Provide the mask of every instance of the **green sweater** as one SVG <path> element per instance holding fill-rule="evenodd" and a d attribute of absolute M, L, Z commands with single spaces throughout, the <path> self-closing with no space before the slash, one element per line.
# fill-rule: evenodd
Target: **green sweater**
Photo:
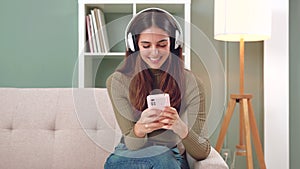
<path fill-rule="evenodd" d="M 205 136 L 205 130 L 203 129 L 206 117 L 205 106 L 205 92 L 203 86 L 198 78 L 195 77 L 192 72 L 185 70 L 186 87 L 183 98 L 179 115 L 182 120 L 185 121 L 189 128 L 189 132 L 186 138 L 181 140 L 177 134 L 170 130 L 165 130 L 163 129 L 154 131 L 148 134 L 144 138 L 140 138 L 135 135 L 133 130 L 134 126 L 138 119 L 138 118 L 134 116 L 133 109 L 129 100 L 129 86 L 131 78 L 119 72 L 115 72 L 108 78 L 106 83 L 108 91 L 117 121 L 122 132 L 124 141 L 128 149 L 135 150 L 142 148 L 148 145 L 164 145 L 171 147 L 182 143 L 187 152 L 194 158 L 197 160 L 201 160 L 206 158 L 210 151 L 210 145 L 208 140 Z M 160 79 L 161 73 L 154 73 L 156 84 Z"/>

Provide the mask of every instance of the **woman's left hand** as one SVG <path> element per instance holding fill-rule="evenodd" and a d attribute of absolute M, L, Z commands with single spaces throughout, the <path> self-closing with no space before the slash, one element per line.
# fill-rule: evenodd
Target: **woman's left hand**
<path fill-rule="evenodd" d="M 186 137 L 188 133 L 188 129 L 187 125 L 183 122 L 179 116 L 177 111 L 176 109 L 172 107 L 166 106 L 162 111 L 160 116 L 160 120 L 159 121 L 164 124 L 163 129 L 168 129 L 172 130 L 182 139 Z"/>

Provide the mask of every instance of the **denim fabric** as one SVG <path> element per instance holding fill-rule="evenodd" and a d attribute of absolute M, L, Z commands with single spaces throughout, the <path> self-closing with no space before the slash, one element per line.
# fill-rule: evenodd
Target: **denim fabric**
<path fill-rule="evenodd" d="M 114 152 L 107 159 L 105 164 L 104 169 L 189 169 L 188 164 L 186 160 L 179 152 L 178 148 L 173 148 L 171 149 L 167 147 L 163 146 L 156 146 L 158 145 L 148 147 L 138 150 L 134 151 L 128 150 L 124 143 L 120 143 L 116 148 Z"/>

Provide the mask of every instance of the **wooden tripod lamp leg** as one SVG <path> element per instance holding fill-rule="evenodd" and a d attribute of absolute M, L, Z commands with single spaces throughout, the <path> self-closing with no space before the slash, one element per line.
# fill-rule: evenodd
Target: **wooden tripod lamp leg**
<path fill-rule="evenodd" d="M 249 118 L 248 107 L 248 99 L 242 99 L 242 103 L 241 104 L 243 108 L 243 110 L 244 116 L 243 114 L 244 120 L 244 126 L 246 147 L 247 164 L 247 168 L 249 169 L 253 169 L 253 159 L 252 155 L 251 140 L 251 131 Z"/>
<path fill-rule="evenodd" d="M 228 107 L 225 114 L 224 120 L 222 124 L 221 129 L 216 145 L 215 150 L 216 148 L 216 151 L 220 152 L 222 147 L 227 130 L 231 119 L 232 115 L 233 114 L 236 103 L 236 100 L 231 98 L 229 102 Z"/>
<path fill-rule="evenodd" d="M 261 142 L 259 136 L 258 129 L 256 123 L 256 122 L 252 105 L 250 100 L 248 100 L 249 112 L 250 125 L 252 130 L 253 140 L 259 163 L 260 168 L 262 169 L 266 169 L 266 165 L 264 160 L 264 156 L 263 154 Z"/>
<path fill-rule="evenodd" d="M 239 141 L 239 146 L 238 144 L 239 149 L 243 150 L 244 149 L 245 151 L 245 142 L 244 140 L 245 138 L 244 133 L 245 133 L 244 129 L 245 131 L 244 127 L 245 123 L 244 125 L 244 114 L 243 107 L 241 102 L 243 101 L 240 99 L 240 127 L 239 132 L 240 130 Z"/>

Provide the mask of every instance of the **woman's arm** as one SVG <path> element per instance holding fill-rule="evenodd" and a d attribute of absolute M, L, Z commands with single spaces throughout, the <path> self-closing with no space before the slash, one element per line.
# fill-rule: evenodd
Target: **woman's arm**
<path fill-rule="evenodd" d="M 136 150 L 144 146 L 147 141 L 147 134 L 143 137 L 139 137 L 135 134 L 134 130 L 134 126 L 136 125 L 135 119 L 133 115 L 133 111 L 131 105 L 128 100 L 127 95 L 128 97 L 128 88 L 126 85 L 126 79 L 121 73 L 117 72 L 108 77 L 106 84 L 108 91 L 109 96 L 112 103 L 112 105 L 115 115 L 117 121 L 122 133 L 123 134 L 125 143 L 128 149 L 135 150 Z"/>
<path fill-rule="evenodd" d="M 189 130 L 187 137 L 185 137 L 182 141 L 185 147 L 187 152 L 194 158 L 197 160 L 201 160 L 206 158 L 209 155 L 210 151 L 210 144 L 208 140 L 205 135 L 206 135 L 204 127 L 205 119 L 206 121 L 205 102 L 205 91 L 203 85 L 199 79 L 193 76 L 192 75 L 192 79 L 189 75 L 189 77 L 187 77 L 188 82 L 186 88 L 186 109 L 185 113 L 187 114 Z"/>

